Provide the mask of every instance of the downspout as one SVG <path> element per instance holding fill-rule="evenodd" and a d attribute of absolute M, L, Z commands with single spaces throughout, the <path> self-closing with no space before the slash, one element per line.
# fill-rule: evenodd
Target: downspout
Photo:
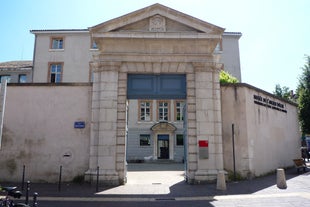
<path fill-rule="evenodd" d="M 7 84 L 7 80 L 3 80 L 2 84 L 1 82 L 0 97 L 0 150 L 1 148 L 2 141 L 3 129 L 4 116 L 5 108 L 6 96 Z"/>

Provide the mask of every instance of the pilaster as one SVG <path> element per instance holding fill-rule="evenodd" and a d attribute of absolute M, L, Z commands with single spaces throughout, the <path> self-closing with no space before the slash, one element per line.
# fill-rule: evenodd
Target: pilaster
<path fill-rule="evenodd" d="M 197 157 L 197 169 L 195 172 L 195 181 L 196 183 L 215 180 L 219 170 L 223 170 L 223 160 L 222 139 L 221 124 L 220 97 L 219 76 L 219 72 L 223 65 L 212 62 L 200 62 L 198 63 L 193 63 L 195 71 L 195 87 L 196 117 L 196 133 L 197 139 L 196 143 Z M 200 155 L 199 147 L 198 145 L 199 141 L 208 141 L 208 156 L 206 157 Z"/>
<path fill-rule="evenodd" d="M 120 134 L 126 134 L 124 133 L 119 133 L 119 129 L 123 128 L 125 131 L 125 122 L 123 113 L 126 113 L 118 110 L 121 108 L 119 98 L 122 96 L 124 88 L 119 88 L 119 70 L 121 63 L 117 62 L 107 61 L 101 62 L 97 60 L 97 61 L 91 64 L 94 73 L 94 77 L 92 97 L 92 116 L 91 129 L 90 152 L 90 157 L 89 170 L 85 173 L 92 176 L 96 174 L 97 167 L 99 167 L 99 178 L 102 182 L 114 185 L 124 184 L 124 173 L 119 173 L 125 168 L 121 166 L 119 156 L 124 156 L 123 150 L 124 142 L 119 140 Z M 124 164 L 124 158 L 122 158 L 123 162 Z"/>

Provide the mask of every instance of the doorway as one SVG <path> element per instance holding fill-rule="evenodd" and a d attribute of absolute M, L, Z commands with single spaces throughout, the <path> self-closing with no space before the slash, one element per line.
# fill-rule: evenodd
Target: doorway
<path fill-rule="evenodd" d="M 158 135 L 158 139 L 157 150 L 158 159 L 169 159 L 169 135 L 167 134 L 163 134 L 165 135 Z"/>

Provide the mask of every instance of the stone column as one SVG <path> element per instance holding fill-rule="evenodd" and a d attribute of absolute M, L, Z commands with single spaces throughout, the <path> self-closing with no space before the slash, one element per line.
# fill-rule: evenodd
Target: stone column
<path fill-rule="evenodd" d="M 216 179 L 218 171 L 223 169 L 223 161 L 222 138 L 221 113 L 220 88 L 219 79 L 219 72 L 223 65 L 211 62 L 200 62 L 198 63 L 193 63 L 195 71 L 195 89 L 196 111 L 196 134 L 197 136 L 196 149 L 198 153 L 197 158 L 198 160 L 197 165 L 197 169 L 195 173 L 195 182 L 207 181 L 211 181 Z M 198 141 L 208 141 L 208 157 L 202 157 L 199 153 Z"/>
<path fill-rule="evenodd" d="M 117 129 L 122 127 L 118 125 L 126 125 L 123 123 L 118 124 L 118 120 L 123 118 L 119 116 L 118 112 L 119 80 L 119 73 L 120 63 L 116 62 L 102 61 L 104 62 L 97 61 L 92 64 L 94 76 L 92 99 L 92 114 L 90 146 L 90 157 L 89 170 L 85 173 L 91 176 L 93 180 L 96 174 L 97 165 L 99 168 L 99 178 L 101 182 L 113 185 L 123 184 L 119 170 L 124 167 L 118 167 L 118 156 L 123 149 L 120 149 L 118 145 L 119 141 L 117 138 L 119 135 Z M 122 152 L 121 156 L 125 154 Z"/>

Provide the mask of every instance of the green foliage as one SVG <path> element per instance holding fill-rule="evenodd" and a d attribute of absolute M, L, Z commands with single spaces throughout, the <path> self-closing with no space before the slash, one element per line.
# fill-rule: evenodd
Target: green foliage
<path fill-rule="evenodd" d="M 239 82 L 237 78 L 234 77 L 227 72 L 223 70 L 220 72 L 220 83 L 237 83 Z"/>
<path fill-rule="evenodd" d="M 303 133 L 308 134 L 310 133 L 310 56 L 306 56 L 306 62 L 304 66 L 302 68 L 302 74 L 299 79 L 299 84 L 297 89 L 299 110 L 299 117 L 301 128 Z"/>
<path fill-rule="evenodd" d="M 293 101 L 291 96 L 291 92 L 288 86 L 287 88 L 286 86 L 281 87 L 280 84 L 276 84 L 275 89 L 275 91 L 273 91 L 273 94 L 281 98 L 285 98 L 284 99 Z"/>

